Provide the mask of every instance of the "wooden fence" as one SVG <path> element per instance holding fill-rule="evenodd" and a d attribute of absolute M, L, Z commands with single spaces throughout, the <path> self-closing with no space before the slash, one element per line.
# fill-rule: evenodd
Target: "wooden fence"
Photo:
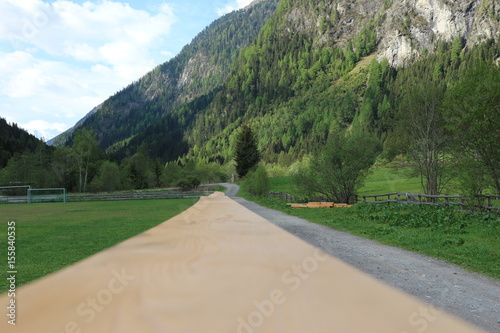
<path fill-rule="evenodd" d="M 469 197 L 454 195 L 430 195 L 422 194 L 402 193 L 396 192 L 394 193 L 390 193 L 374 195 L 367 195 L 359 196 L 360 201 L 367 203 L 384 204 L 396 203 L 425 205 L 442 206 L 450 207 L 451 206 L 458 206 L 467 207 L 475 209 L 496 210 L 500 211 L 499 202 L 500 204 L 500 195 L 480 195 Z M 380 197 L 383 200 L 379 200 Z"/>
<path fill-rule="evenodd" d="M 394 192 L 396 193 L 390 193 L 374 195 L 369 195 L 357 196 L 355 201 L 358 202 L 381 204 L 387 203 L 388 204 L 392 203 L 411 204 L 425 205 L 444 206 L 449 207 L 455 205 L 457 206 L 468 207 L 472 209 L 491 210 L 500 211 L 500 195 L 480 195 L 472 197 L 467 197 L 455 195 L 432 195 L 405 193 Z M 307 199 L 282 192 L 277 192 L 271 191 L 269 193 L 269 197 L 277 198 L 289 202 L 301 203 L 307 201 Z M 327 199 L 323 197 L 317 197 L 313 198 L 310 198 L 309 201 L 327 201 Z"/>
<path fill-rule="evenodd" d="M 163 191 L 161 192 L 142 192 L 120 193 L 82 194 L 67 194 L 66 199 L 67 202 L 103 201 L 128 200 L 141 200 L 164 199 L 194 198 L 196 198 L 203 196 L 207 196 L 213 193 L 213 191 L 188 191 L 184 192 L 178 191 Z M 19 203 L 27 203 L 27 196 L 19 196 L 13 197 L 2 196 L 0 199 L 0 204 Z"/>
<path fill-rule="evenodd" d="M 207 196 L 213 193 L 213 191 L 197 191 L 177 192 L 168 191 L 164 192 L 143 192 L 121 193 L 99 194 L 71 194 L 67 195 L 67 201 L 70 202 L 93 201 L 102 201 L 125 200 L 141 200 L 164 199 L 194 198 L 203 196 Z"/>
<path fill-rule="evenodd" d="M 276 198 L 287 201 L 288 202 L 298 203 L 315 202 L 325 202 L 332 201 L 330 200 L 324 196 L 318 196 L 309 198 L 305 198 L 292 195 L 287 193 L 270 191 L 268 195 L 270 197 Z M 358 197 L 353 197 L 350 202 L 352 203 L 356 203 L 358 201 Z"/>
<path fill-rule="evenodd" d="M 278 192 L 270 191 L 269 193 L 269 197 L 277 198 L 289 202 L 295 202 L 299 203 L 301 202 L 305 202 L 305 199 L 300 197 L 295 196 L 287 193 L 282 192 Z M 326 200 L 321 200 L 324 201 Z"/>

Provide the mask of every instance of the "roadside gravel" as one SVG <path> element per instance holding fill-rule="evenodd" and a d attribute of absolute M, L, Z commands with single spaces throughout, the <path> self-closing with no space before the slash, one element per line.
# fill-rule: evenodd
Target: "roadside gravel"
<path fill-rule="evenodd" d="M 240 187 L 234 184 L 221 184 L 227 188 L 226 194 L 242 205 L 278 226 L 330 254 L 384 282 L 408 293 L 438 308 L 456 316 L 490 332 L 500 332 L 500 282 L 465 270 L 442 261 L 345 233 L 270 209 L 261 206 L 236 196 Z"/>

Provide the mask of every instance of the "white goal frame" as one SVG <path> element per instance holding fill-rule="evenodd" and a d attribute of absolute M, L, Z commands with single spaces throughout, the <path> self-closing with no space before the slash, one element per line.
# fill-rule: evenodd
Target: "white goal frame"
<path fill-rule="evenodd" d="M 1 186 L 0 189 L 0 204 L 9 203 L 26 203 L 27 201 L 27 195 L 25 191 L 26 190 L 30 189 L 32 187 L 29 185 L 15 185 L 13 186 Z M 10 195 L 4 195 L 2 192 L 5 190 L 22 190 L 23 194 L 19 195 L 20 194 Z"/>
<path fill-rule="evenodd" d="M 56 202 L 60 202 L 67 203 L 67 193 L 65 188 L 42 188 L 38 189 L 30 188 L 27 191 L 27 204 L 38 203 Z"/>

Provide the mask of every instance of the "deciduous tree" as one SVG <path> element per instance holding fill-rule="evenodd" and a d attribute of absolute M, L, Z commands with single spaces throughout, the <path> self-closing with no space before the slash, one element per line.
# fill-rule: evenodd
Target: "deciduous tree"
<path fill-rule="evenodd" d="M 84 193 L 87 189 L 87 185 L 89 181 L 89 173 L 91 170 L 91 165 L 102 157 L 103 153 L 99 146 L 96 136 L 92 130 L 82 129 L 76 133 L 72 148 L 75 158 L 79 176 L 79 191 Z"/>
<path fill-rule="evenodd" d="M 465 164 L 473 167 L 462 171 L 468 174 L 475 173 L 480 170 L 483 175 L 487 175 L 489 183 L 495 188 L 496 192 L 500 194 L 500 67 L 494 64 L 479 63 L 464 74 L 461 80 L 447 92 L 444 104 L 445 114 L 448 120 L 448 128 L 453 134 L 455 155 L 462 160 L 466 158 L 469 162 Z"/>
<path fill-rule="evenodd" d="M 441 106 L 444 94 L 444 88 L 429 79 L 421 78 L 416 78 L 412 86 L 403 97 L 400 105 L 398 127 L 398 133 L 408 155 L 419 171 L 422 187 L 426 194 L 434 195 L 438 195 L 446 184 L 449 179 L 446 169 L 446 159 L 448 151 L 448 137 L 444 128 L 445 124 L 445 120 L 442 113 Z"/>
<path fill-rule="evenodd" d="M 294 176 L 294 180 L 298 187 L 307 195 L 315 195 L 320 194 L 335 202 L 351 203 L 358 189 L 362 186 L 370 168 L 374 163 L 382 148 L 380 143 L 369 134 L 361 132 L 362 133 L 351 135 L 346 135 L 342 133 L 337 134 L 331 138 L 323 149 L 316 152 L 311 159 L 311 163 L 309 167 L 301 170 Z"/>

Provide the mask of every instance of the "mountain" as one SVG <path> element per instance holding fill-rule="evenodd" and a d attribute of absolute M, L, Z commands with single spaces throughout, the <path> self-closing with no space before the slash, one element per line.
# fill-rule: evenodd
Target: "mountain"
<path fill-rule="evenodd" d="M 65 142 L 71 137 L 78 128 L 83 125 L 85 121 L 98 111 L 102 106 L 102 104 L 94 108 L 81 119 L 72 127 L 63 133 L 52 139 L 47 141 L 47 144 L 50 146 L 54 145 L 58 145 L 58 143 Z"/>
<path fill-rule="evenodd" d="M 16 154 L 20 154 L 26 151 L 34 152 L 39 147 L 45 148 L 44 142 L 22 129 L 18 127 L 15 123 L 9 124 L 5 119 L 0 117 L 0 169 L 6 166 L 9 159 Z"/>
<path fill-rule="evenodd" d="M 231 161 L 234 132 L 244 122 L 251 124 L 257 134 L 264 159 L 269 162 L 292 161 L 325 141 L 333 131 L 367 129 L 386 141 L 391 135 L 391 127 L 400 112 L 399 100 L 411 89 L 412 81 L 417 78 L 436 81 L 445 86 L 452 86 L 468 67 L 478 62 L 500 61 L 500 7 L 495 0 L 358 0 L 354 2 L 345 0 L 281 0 L 275 9 L 276 1 L 264 0 L 247 9 L 226 16 L 215 22 L 203 32 L 174 59 L 155 70 L 106 101 L 98 111 L 82 123 L 81 127 L 93 128 L 102 147 L 120 159 L 131 155 L 141 147 L 146 148 L 150 155 L 168 161 L 183 155 L 208 158 L 222 162 Z M 71 135 L 64 134 L 55 144 L 71 143 Z"/>
<path fill-rule="evenodd" d="M 98 107 L 98 112 L 92 112 L 83 119 L 73 128 L 50 141 L 54 146 L 70 145 L 76 129 L 83 127 L 93 129 L 97 135 L 102 148 L 107 149 L 111 146 L 118 144 L 123 140 L 128 139 L 153 124 L 179 106 L 192 101 L 196 98 L 210 93 L 222 85 L 229 74 L 233 63 L 238 57 L 240 51 L 249 45 L 257 36 L 262 27 L 275 11 L 278 0 L 266 0 L 254 2 L 245 9 L 233 12 L 222 17 L 214 22 L 203 31 L 173 59 L 157 67 L 138 81 L 133 83 L 107 100 Z"/>
<path fill-rule="evenodd" d="M 231 76 L 209 107 L 200 111 L 195 124 L 186 131 L 192 156 L 222 157 L 226 162 L 232 158 L 232 134 L 244 122 L 250 123 L 257 133 L 264 159 L 269 162 L 279 162 L 280 157 L 285 160 L 295 160 L 324 142 L 333 131 L 366 129 L 375 133 L 385 141 L 398 114 L 400 100 L 411 87 L 412 80 L 424 75 L 435 77 L 445 85 L 452 85 L 475 60 L 490 61 L 499 58 L 500 8 L 492 1 L 433 1 L 426 8 L 421 1 L 332 1 L 282 0 L 275 14 L 262 30 L 256 41 L 242 53 Z"/>

